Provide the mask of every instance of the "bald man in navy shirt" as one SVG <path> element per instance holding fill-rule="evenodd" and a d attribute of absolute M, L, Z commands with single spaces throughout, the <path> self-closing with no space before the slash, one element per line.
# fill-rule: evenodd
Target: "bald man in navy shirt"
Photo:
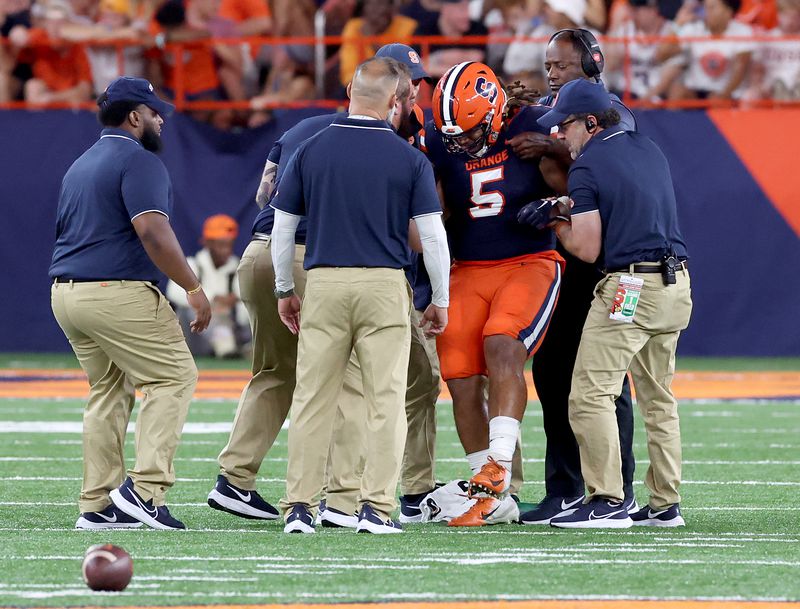
<path fill-rule="evenodd" d="M 404 406 L 410 337 L 411 292 L 402 269 L 409 264 L 409 221 L 415 220 L 433 290 L 432 302 L 423 317 L 429 335 L 441 334 L 447 323 L 449 256 L 432 169 L 424 155 L 398 138 L 387 122 L 397 102 L 395 93 L 402 70 L 393 58 L 373 58 L 360 65 L 350 86 L 350 113 L 301 145 L 288 165 L 272 204 L 275 211 L 272 248 L 279 312 L 288 329 L 299 333 L 297 383 L 292 403 L 286 497 L 281 503 L 286 519 L 285 532 L 314 533 L 313 513 L 317 508 L 343 375 L 351 350 L 355 351 L 361 365 L 365 402 L 367 460 L 361 482 L 358 532 L 399 533 L 402 527 L 392 519 L 406 433 Z M 304 266 L 308 271 L 302 315 L 292 276 L 295 231 L 302 216 L 307 218 L 307 246 Z"/>

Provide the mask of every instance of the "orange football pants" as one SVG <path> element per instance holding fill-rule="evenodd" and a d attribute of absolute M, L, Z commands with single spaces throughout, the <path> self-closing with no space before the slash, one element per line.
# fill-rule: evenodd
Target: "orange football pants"
<path fill-rule="evenodd" d="M 564 259 L 554 250 L 494 261 L 456 261 L 451 270 L 449 320 L 446 330 L 437 340 L 437 349 L 440 359 L 442 379 L 447 380 L 488 374 L 484 353 L 484 338 L 494 335 L 508 335 L 523 342 L 530 358 L 540 346 L 558 299 L 561 278 L 565 265 Z"/>

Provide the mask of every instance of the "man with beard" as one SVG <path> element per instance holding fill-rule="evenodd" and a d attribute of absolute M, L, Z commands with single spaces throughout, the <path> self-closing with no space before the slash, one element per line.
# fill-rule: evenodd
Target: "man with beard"
<path fill-rule="evenodd" d="M 51 302 L 54 315 L 69 341 L 90 385 L 83 427 L 84 476 L 79 503 L 78 529 L 136 528 L 144 524 L 157 529 L 186 529 L 185 525 L 171 515 L 165 503 L 165 491 L 175 483 L 173 460 L 197 378 L 197 370 L 174 312 L 156 285 L 161 272 L 186 291 L 188 304 L 196 314 L 190 325 L 193 332 L 203 332 L 211 318 L 210 303 L 185 258 L 168 220 L 172 209 L 172 187 L 165 167 L 154 153 L 161 149 L 160 131 L 164 118 L 175 108 L 157 97 L 151 84 L 143 79 L 121 77 L 112 82 L 98 100 L 100 122 L 104 127 L 100 139 L 73 163 L 63 179 L 57 208 L 56 242 L 49 274 L 52 279 Z M 136 460 L 126 479 L 124 444 L 126 429 L 135 401 L 135 389 L 143 394 L 136 430 Z"/>

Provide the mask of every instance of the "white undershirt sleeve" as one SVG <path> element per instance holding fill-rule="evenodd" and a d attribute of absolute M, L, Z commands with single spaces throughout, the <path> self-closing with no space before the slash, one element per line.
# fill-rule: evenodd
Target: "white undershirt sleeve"
<path fill-rule="evenodd" d="M 425 266 L 431 281 L 432 289 L 432 304 L 439 307 L 449 307 L 449 289 L 450 255 L 445 230 L 441 218 L 441 214 L 429 214 L 413 218 L 416 222 L 423 250 L 423 258 Z"/>
<path fill-rule="evenodd" d="M 294 288 L 293 269 L 295 246 L 295 234 L 301 217 L 275 209 L 274 222 L 272 233 L 271 249 L 273 265 L 275 276 L 275 289 L 282 292 L 288 291 Z"/>

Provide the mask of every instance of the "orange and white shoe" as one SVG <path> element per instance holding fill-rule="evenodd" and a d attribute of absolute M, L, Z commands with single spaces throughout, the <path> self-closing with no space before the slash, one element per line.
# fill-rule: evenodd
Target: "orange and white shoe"
<path fill-rule="evenodd" d="M 493 497 L 480 497 L 475 504 L 462 515 L 452 519 L 447 524 L 451 527 L 473 527 L 517 522 L 519 518 L 519 508 L 511 495 L 507 495 L 501 499 Z"/>
<path fill-rule="evenodd" d="M 509 489 L 510 485 L 511 474 L 510 470 L 505 467 L 491 457 L 489 457 L 487 463 L 482 466 L 481 470 L 470 479 L 468 493 L 470 497 L 474 496 L 480 493 L 484 493 L 495 497 L 499 497 Z"/>

